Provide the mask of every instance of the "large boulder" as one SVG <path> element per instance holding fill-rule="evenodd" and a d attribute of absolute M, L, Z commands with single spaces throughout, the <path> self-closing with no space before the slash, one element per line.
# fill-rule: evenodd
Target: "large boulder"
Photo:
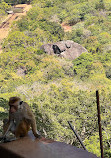
<path fill-rule="evenodd" d="M 65 40 L 67 41 L 61 41 L 51 44 L 46 44 L 41 46 L 41 49 L 45 51 L 46 53 L 50 55 L 55 54 L 56 54 L 62 57 L 73 60 L 78 57 L 84 52 L 87 52 L 87 50 L 82 46 L 81 45 L 70 40 Z"/>

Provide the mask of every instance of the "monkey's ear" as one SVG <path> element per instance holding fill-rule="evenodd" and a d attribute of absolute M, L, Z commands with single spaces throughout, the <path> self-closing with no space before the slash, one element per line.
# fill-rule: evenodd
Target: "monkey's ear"
<path fill-rule="evenodd" d="M 20 103 L 20 106 L 23 102 L 24 101 L 20 101 L 19 105 Z"/>

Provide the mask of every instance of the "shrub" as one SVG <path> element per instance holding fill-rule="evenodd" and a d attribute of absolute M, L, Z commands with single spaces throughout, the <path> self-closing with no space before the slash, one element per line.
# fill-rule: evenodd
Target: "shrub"
<path fill-rule="evenodd" d="M 74 67 L 73 66 L 74 72 L 75 76 L 76 75 L 81 79 L 88 79 L 90 74 L 90 72 L 92 69 L 92 65 L 94 61 L 93 55 L 87 53 L 83 53 L 82 55 L 73 61 Z"/>

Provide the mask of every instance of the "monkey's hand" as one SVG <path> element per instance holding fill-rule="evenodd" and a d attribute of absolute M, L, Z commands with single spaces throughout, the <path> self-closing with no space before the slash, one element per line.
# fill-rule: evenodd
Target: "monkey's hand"
<path fill-rule="evenodd" d="M 1 141 L 5 138 L 3 136 L 0 136 L 0 141 Z"/>
<path fill-rule="evenodd" d="M 1 136 L 0 139 L 1 143 L 7 142 L 7 137 L 5 136 Z"/>
<path fill-rule="evenodd" d="M 0 136 L 0 141 L 3 143 L 10 142 L 16 140 L 18 139 L 15 137 L 3 137 L 1 138 Z"/>
<path fill-rule="evenodd" d="M 34 134 L 35 137 L 40 139 L 41 137 L 41 135 L 36 133 L 37 134 Z"/>
<path fill-rule="evenodd" d="M 34 135 L 35 137 L 40 139 L 41 138 L 41 134 L 37 129 L 35 134 L 34 132 Z"/>

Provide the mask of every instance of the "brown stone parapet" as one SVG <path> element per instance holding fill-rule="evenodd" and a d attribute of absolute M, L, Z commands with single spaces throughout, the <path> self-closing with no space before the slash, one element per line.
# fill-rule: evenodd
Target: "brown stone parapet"
<path fill-rule="evenodd" d="M 61 142 L 57 142 L 52 140 L 50 140 L 43 138 L 39 139 L 35 139 L 33 135 L 31 134 L 29 134 L 29 136 L 22 138 L 18 139 L 18 140 L 6 143 L 4 143 L 0 144 L 0 157 L 3 158 L 98 158 L 93 154 L 88 152 L 83 149 L 80 149 L 76 147 L 69 145 L 66 144 Z"/>

